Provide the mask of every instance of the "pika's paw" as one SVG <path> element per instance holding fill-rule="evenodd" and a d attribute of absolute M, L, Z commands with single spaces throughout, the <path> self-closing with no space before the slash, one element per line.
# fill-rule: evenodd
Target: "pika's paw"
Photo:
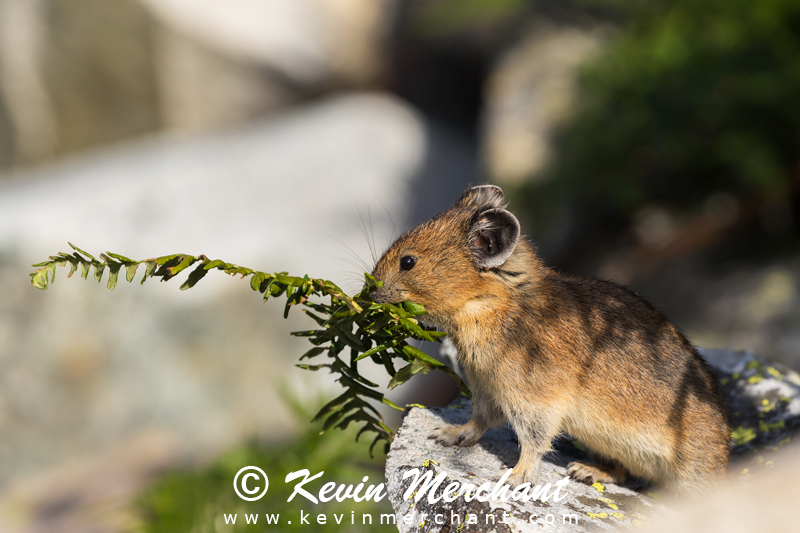
<path fill-rule="evenodd" d="M 619 466 L 609 466 L 597 464 L 575 461 L 567 464 L 567 474 L 577 481 L 591 485 L 597 482 L 606 483 L 614 483 L 618 484 L 625 481 L 627 474 L 623 468 Z"/>
<path fill-rule="evenodd" d="M 445 426 L 434 430 L 428 438 L 434 440 L 438 443 L 445 446 L 460 446 L 465 447 L 474 445 L 479 440 L 481 435 L 474 432 L 465 426 Z"/>
<path fill-rule="evenodd" d="M 518 471 L 514 469 L 506 480 L 505 483 L 514 489 L 526 482 L 533 486 L 538 476 L 536 472 L 526 471 Z M 506 472 L 502 470 L 496 478 L 499 479 Z"/>

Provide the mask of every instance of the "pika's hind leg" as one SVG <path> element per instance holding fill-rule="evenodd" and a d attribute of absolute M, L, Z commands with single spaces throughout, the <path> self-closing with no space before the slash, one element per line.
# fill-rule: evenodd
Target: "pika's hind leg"
<path fill-rule="evenodd" d="M 621 484 L 627 479 L 628 473 L 626 469 L 616 461 L 608 460 L 596 455 L 590 453 L 590 458 L 593 462 L 576 461 L 572 462 L 567 465 L 567 474 L 575 480 L 589 484 L 593 484 L 596 482 Z"/>
<path fill-rule="evenodd" d="M 505 419 L 501 412 L 495 408 L 487 401 L 481 401 L 480 397 L 475 397 L 473 401 L 473 409 L 471 418 L 467 423 L 460 426 L 447 425 L 435 429 L 429 437 L 439 443 L 446 446 L 472 446 L 479 440 L 488 428 L 501 424 Z"/>

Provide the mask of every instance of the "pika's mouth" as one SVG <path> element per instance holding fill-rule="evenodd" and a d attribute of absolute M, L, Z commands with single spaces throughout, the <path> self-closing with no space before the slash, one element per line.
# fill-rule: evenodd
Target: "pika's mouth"
<path fill-rule="evenodd" d="M 395 304 L 400 303 L 402 299 L 397 291 L 393 291 L 384 286 L 369 293 L 370 299 L 377 303 L 390 303 Z"/>

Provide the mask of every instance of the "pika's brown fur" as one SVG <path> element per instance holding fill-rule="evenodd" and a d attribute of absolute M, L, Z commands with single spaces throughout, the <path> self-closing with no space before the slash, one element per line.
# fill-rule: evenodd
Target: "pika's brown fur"
<path fill-rule="evenodd" d="M 584 443 L 601 464 L 571 462 L 567 472 L 584 481 L 623 482 L 628 473 L 654 482 L 673 492 L 703 489 L 725 474 L 729 458 L 729 429 L 725 406 L 713 372 L 671 322 L 648 303 L 627 289 L 607 281 L 564 276 L 544 266 L 530 244 L 521 238 L 518 220 L 504 208 L 503 192 L 496 186 L 481 186 L 468 189 L 453 207 L 398 238 L 379 260 L 372 274 L 384 285 L 371 295 L 378 302 L 416 301 L 429 311 L 424 320 L 447 331 L 458 353 L 473 393 L 473 414 L 468 424 L 440 428 L 431 436 L 446 445 L 469 446 L 475 444 L 489 427 L 508 421 L 518 434 L 521 455 L 508 483 L 535 482 L 544 455 L 557 435 L 564 430 Z"/>

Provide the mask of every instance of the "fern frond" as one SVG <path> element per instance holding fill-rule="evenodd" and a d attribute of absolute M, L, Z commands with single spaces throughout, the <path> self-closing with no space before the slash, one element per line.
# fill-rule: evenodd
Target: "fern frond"
<path fill-rule="evenodd" d="M 408 381 L 413 375 L 439 369 L 456 380 L 462 393 L 469 396 L 469 389 L 452 370 L 407 342 L 409 338 L 438 342 L 447 333 L 427 330 L 415 318 L 426 313 L 423 306 L 410 302 L 397 305 L 372 302 L 368 295 L 382 284 L 365 272 L 365 286 L 359 294 L 351 297 L 329 280 L 258 271 L 201 255 L 175 254 L 137 261 L 111 252 L 99 254 L 100 260 L 70 243 L 73 253 L 59 253 L 34 266 L 39 268 L 31 274 L 32 286 L 45 291 L 54 281 L 57 267 L 70 265 L 69 278 L 81 267 L 81 276 L 86 280 L 92 268 L 96 281 L 101 282 L 104 271 L 109 270 L 107 288 L 114 289 L 123 268 L 127 282 L 132 282 L 140 265 L 145 265 L 141 283 L 152 277 L 167 281 L 193 266 L 187 278 L 180 286 L 181 291 L 192 288 L 211 270 L 220 270 L 230 275 L 250 279 L 250 287 L 263 296 L 264 302 L 271 297 L 286 296 L 285 317 L 293 306 L 303 305 L 307 315 L 315 322 L 317 329 L 291 333 L 296 336 L 307 337 L 314 347 L 303 354 L 300 359 L 310 359 L 326 354 L 331 362 L 323 364 L 297 364 L 302 369 L 314 371 L 324 368 L 340 376 L 336 379 L 344 388 L 345 392 L 321 408 L 312 421 L 324 419 L 323 432 L 331 428 L 345 429 L 350 423 L 364 422 L 357 436 L 365 432 L 376 433 L 369 452 L 380 441 L 385 441 L 384 451 L 395 435 L 368 400 L 382 403 L 398 410 L 403 410 L 376 389 L 378 385 L 364 378 L 358 371 L 358 363 L 366 358 L 384 367 L 390 378 L 388 387 L 392 389 Z M 394 365 L 395 358 L 408 363 L 397 371 Z M 310 301 L 314 298 L 329 297 L 329 303 Z M 348 351 L 349 357 L 341 358 Z"/>

